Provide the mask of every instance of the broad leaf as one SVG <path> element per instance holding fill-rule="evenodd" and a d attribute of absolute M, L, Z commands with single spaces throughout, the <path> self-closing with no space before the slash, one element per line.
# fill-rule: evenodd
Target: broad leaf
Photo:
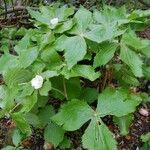
<path fill-rule="evenodd" d="M 95 79 L 99 78 L 100 74 L 99 72 L 95 72 L 94 68 L 92 66 L 88 65 L 76 65 L 75 67 L 70 70 L 69 70 L 65 67 L 61 73 L 63 75 L 64 75 L 65 78 L 68 79 L 72 77 L 79 77 L 77 76 L 83 77 L 92 81 L 97 80 Z"/>
<path fill-rule="evenodd" d="M 38 116 L 40 120 L 42 128 L 43 127 L 47 125 L 47 124 L 51 122 L 51 119 L 50 119 L 55 113 L 54 108 L 50 105 L 48 105 L 46 106 L 40 110 L 39 114 L 38 115 Z"/>
<path fill-rule="evenodd" d="M 0 73 L 3 74 L 4 73 L 8 70 L 12 68 L 14 68 L 18 66 L 18 57 L 17 56 L 9 55 L 10 54 L 7 55 L 5 54 L 1 56 L 0 59 Z"/>
<path fill-rule="evenodd" d="M 98 67 L 102 65 L 104 65 L 110 61 L 114 55 L 115 52 L 117 47 L 117 44 L 113 43 L 109 43 L 107 42 L 102 44 L 101 44 L 99 48 L 99 51 L 96 55 L 94 59 L 94 67 Z"/>
<path fill-rule="evenodd" d="M 84 39 L 85 38 L 83 38 L 79 36 L 76 36 L 68 38 L 66 42 L 65 43 L 65 59 L 67 63 L 69 69 L 71 69 L 76 63 L 77 65 L 77 62 L 83 59 L 86 53 L 86 49 L 87 49 L 86 43 Z"/>
<path fill-rule="evenodd" d="M 52 93 L 53 97 L 61 99 L 67 98 L 65 99 L 71 99 L 78 98 L 80 94 L 81 90 L 80 79 L 78 78 L 72 78 L 68 80 L 67 80 L 62 77 L 56 77 L 58 78 L 54 78 L 51 80 L 52 84 Z"/>
<path fill-rule="evenodd" d="M 37 101 L 37 92 L 36 91 L 30 96 L 28 96 L 24 98 L 22 104 L 23 102 L 23 109 L 22 107 L 21 112 L 28 112 L 33 108 Z"/>
<path fill-rule="evenodd" d="M 14 113 L 10 116 L 12 116 L 12 118 L 15 122 L 17 126 L 21 131 L 22 133 L 26 134 L 30 134 L 31 133 L 31 129 L 29 125 L 25 119 L 22 113 Z"/>
<path fill-rule="evenodd" d="M 122 61 L 128 65 L 134 74 L 134 75 L 138 77 L 142 77 L 143 75 L 142 67 L 143 63 L 139 56 L 133 51 L 129 49 L 126 45 L 122 44 L 121 46 L 121 50 L 120 55 Z"/>
<path fill-rule="evenodd" d="M 21 67 L 26 68 L 29 66 L 37 59 L 38 55 L 38 51 L 37 47 L 34 47 L 27 49 L 20 52 L 19 59 L 19 63 Z"/>
<path fill-rule="evenodd" d="M 132 114 L 128 115 L 120 117 L 115 117 L 114 115 L 113 121 L 119 126 L 120 134 L 123 135 L 127 135 L 129 132 L 129 128 L 134 118 Z"/>
<path fill-rule="evenodd" d="M 130 93 L 126 90 L 122 89 L 118 89 L 118 90 L 110 88 L 107 88 L 99 95 L 98 100 L 97 110 L 95 111 L 99 112 L 101 116 L 112 115 L 116 115 L 114 116 L 120 117 L 128 114 L 135 111 L 136 110 L 136 106 L 138 106 L 142 100 L 141 99 L 139 95 Z"/>
<path fill-rule="evenodd" d="M 112 26 L 108 25 L 105 26 L 101 25 L 96 25 L 92 27 L 91 31 L 85 33 L 84 36 L 86 38 L 92 41 L 99 43 L 109 40 L 110 40 L 124 33 L 124 31 L 122 30 L 118 30 L 113 24 Z"/>
<path fill-rule="evenodd" d="M 42 87 L 39 91 L 40 95 L 44 96 L 48 96 L 49 91 L 52 89 L 51 84 L 52 83 L 48 80 L 46 81 L 45 81 Z"/>
<path fill-rule="evenodd" d="M 53 118 L 52 116 L 52 120 L 56 122 L 58 125 L 62 126 L 65 130 L 72 131 L 79 129 L 84 123 L 91 119 L 92 116 L 94 112 L 93 111 L 87 104 L 86 102 L 78 100 L 73 100 L 69 102 L 68 103 L 63 105 L 59 112 L 60 113 L 57 113 Z"/>
<path fill-rule="evenodd" d="M 116 144 L 115 138 L 114 140 L 112 134 L 109 130 L 106 126 L 106 125 L 102 123 L 103 124 L 100 124 L 94 120 L 92 120 L 90 124 L 87 129 L 86 129 L 84 134 L 82 138 L 83 147 L 86 149 L 91 150 L 117 150 L 117 142 Z"/>
<path fill-rule="evenodd" d="M 11 69 L 5 73 L 4 78 L 5 83 L 10 87 L 17 86 L 20 84 L 28 82 L 32 79 L 32 73 L 27 70 L 18 68 L 14 68 L 12 69 Z"/>
<path fill-rule="evenodd" d="M 19 130 L 17 129 L 16 128 L 13 132 L 12 139 L 14 145 L 17 146 L 18 146 L 21 141 L 22 137 L 22 136 Z"/>
<path fill-rule="evenodd" d="M 94 88 L 90 88 L 86 87 L 88 88 L 82 88 L 81 92 L 80 99 L 82 99 L 88 102 L 89 103 L 95 102 L 93 101 L 96 100 L 98 97 L 98 91 Z"/>
<path fill-rule="evenodd" d="M 49 123 L 47 127 L 45 128 L 44 133 L 44 137 L 45 141 L 49 143 L 54 145 L 54 147 L 57 147 L 58 146 L 61 141 L 62 143 L 62 141 L 64 137 L 64 130 L 60 127 L 54 123 Z"/>

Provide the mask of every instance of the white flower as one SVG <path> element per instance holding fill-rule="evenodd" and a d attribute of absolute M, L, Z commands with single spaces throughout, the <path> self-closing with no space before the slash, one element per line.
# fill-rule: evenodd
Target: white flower
<path fill-rule="evenodd" d="M 39 75 L 37 75 L 31 80 L 31 84 L 33 88 L 34 86 L 34 89 L 40 89 L 42 87 L 43 83 L 43 77 Z"/>
<path fill-rule="evenodd" d="M 58 23 L 58 18 L 54 18 L 50 20 L 51 25 L 56 26 Z"/>

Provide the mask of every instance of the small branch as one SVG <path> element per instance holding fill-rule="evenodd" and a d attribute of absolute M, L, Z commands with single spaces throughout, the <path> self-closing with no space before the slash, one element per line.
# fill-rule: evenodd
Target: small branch
<path fill-rule="evenodd" d="M 63 78 L 63 82 L 64 92 L 66 98 L 68 101 L 68 97 L 66 87 L 65 78 Z"/>
<path fill-rule="evenodd" d="M 11 21 L 19 19 L 28 19 L 29 17 L 29 15 L 20 15 L 22 16 L 17 16 L 9 18 L 4 19 L 6 18 L 0 18 L 0 22 Z"/>
<path fill-rule="evenodd" d="M 0 16 L 3 15 L 13 13 L 17 11 L 21 11 L 26 10 L 26 7 L 24 6 L 14 6 L 16 7 L 10 8 L 5 10 L 5 12 L 2 12 L 0 15 Z M 34 7 L 31 9 L 38 10 L 38 8 Z"/>
<path fill-rule="evenodd" d="M 5 13 L 6 11 L 5 16 L 5 20 L 7 17 L 7 7 L 6 0 L 4 0 L 4 3 Z"/>
<path fill-rule="evenodd" d="M 53 87 L 52 86 L 52 90 L 53 90 L 59 93 L 65 97 L 65 94 L 59 90 Z"/>
<path fill-rule="evenodd" d="M 147 3 L 142 0 L 138 0 L 139 2 L 147 7 L 150 7 L 150 4 Z"/>

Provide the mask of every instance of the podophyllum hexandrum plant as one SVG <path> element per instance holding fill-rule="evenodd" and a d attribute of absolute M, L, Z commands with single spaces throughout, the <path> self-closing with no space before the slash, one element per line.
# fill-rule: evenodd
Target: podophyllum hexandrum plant
<path fill-rule="evenodd" d="M 144 61 L 150 57 L 150 40 L 138 38 L 135 32 L 145 28 L 149 23 L 150 10 L 143 11 L 138 9 L 128 14 L 124 6 L 118 9 L 109 6 L 105 6 L 100 10 L 95 10 L 91 12 L 82 7 L 77 12 L 71 7 L 41 6 L 39 11 L 34 11 L 28 7 L 29 13 L 33 19 L 31 20 L 34 24 L 34 28 L 26 29 L 21 27 L 19 30 L 13 29 L 9 31 L 5 29 L 1 31 L 1 50 L 3 53 L 0 59 L 0 74 L 2 74 L 3 82 L 0 86 L 0 114 L 1 118 L 8 117 L 12 119 L 16 124 L 16 128 L 13 133 L 12 137 L 15 147 L 19 147 L 20 141 L 32 133 L 33 127 L 44 129 L 44 140 L 53 145 L 62 149 L 66 149 L 70 147 L 70 140 L 64 135 L 68 131 L 74 131 L 80 129 L 85 123 L 88 125 L 83 134 L 82 139 L 83 148 L 90 150 L 117 150 L 117 143 L 112 133 L 102 120 L 103 116 L 112 115 L 114 121 L 119 127 L 122 135 L 126 135 L 129 127 L 133 119 L 133 113 L 138 105 L 142 102 L 143 96 L 148 98 L 148 94 L 139 92 L 139 93 L 132 92 L 129 88 L 139 86 L 143 79 L 150 79 L 150 67 Z M 53 103 L 54 99 L 60 100 L 62 104 L 58 112 L 49 103 Z M 14 38 L 15 44 L 10 50 L 8 38 Z M 97 80 L 97 85 L 92 84 Z M 111 87 L 109 83 L 115 84 Z M 22 38 L 18 41 L 21 36 Z"/>

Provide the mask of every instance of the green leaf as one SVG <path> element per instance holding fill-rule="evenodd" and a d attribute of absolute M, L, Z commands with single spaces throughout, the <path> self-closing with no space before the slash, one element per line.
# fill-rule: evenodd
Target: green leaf
<path fill-rule="evenodd" d="M 63 75 L 64 75 L 65 78 L 68 79 L 72 77 L 77 77 L 79 76 L 90 80 L 93 81 L 100 77 L 100 73 L 99 72 L 95 72 L 94 68 L 92 66 L 88 65 L 77 65 L 70 70 L 67 69 L 67 67 L 64 67 L 61 73 Z"/>
<path fill-rule="evenodd" d="M 28 82 L 32 79 L 32 73 L 29 71 L 24 69 L 16 68 L 12 68 L 14 69 L 9 69 L 4 75 L 4 80 L 6 84 L 10 87 L 17 86 L 20 84 Z"/>
<path fill-rule="evenodd" d="M 81 8 L 76 12 L 75 16 L 74 16 L 77 22 L 77 25 L 69 32 L 76 34 L 82 35 L 85 31 L 89 25 L 90 24 L 92 23 L 92 13 L 86 9 L 82 7 L 83 8 Z"/>
<path fill-rule="evenodd" d="M 4 73 L 11 68 L 14 68 L 18 66 L 18 57 L 17 56 L 9 55 L 10 54 L 7 55 L 5 54 L 1 56 L 0 59 L 0 72 L 1 74 Z"/>
<path fill-rule="evenodd" d="M 13 132 L 12 139 L 14 145 L 17 146 L 18 146 L 22 139 L 22 136 L 19 130 L 17 129 L 16 128 Z"/>
<path fill-rule="evenodd" d="M 37 59 L 38 55 L 38 51 L 37 47 L 31 47 L 33 48 L 29 48 L 25 50 L 23 50 L 21 51 L 19 57 L 19 63 L 21 67 L 26 68 L 29 66 Z"/>
<path fill-rule="evenodd" d="M 60 144 L 59 143 L 63 141 L 64 135 L 64 130 L 62 128 L 57 125 L 53 123 L 49 123 L 51 124 L 47 124 L 49 125 L 45 128 L 44 133 L 44 137 L 45 141 L 54 145 L 54 147 L 56 147 Z"/>
<path fill-rule="evenodd" d="M 39 91 L 40 95 L 44 96 L 48 96 L 49 91 L 52 89 L 51 84 L 52 83 L 48 80 L 46 81 L 45 81 L 42 87 Z"/>
<path fill-rule="evenodd" d="M 127 17 L 130 19 L 134 19 L 132 20 L 145 17 L 149 17 L 150 15 L 150 10 L 149 9 L 147 10 L 135 10 Z"/>
<path fill-rule="evenodd" d="M 112 134 L 109 130 L 106 126 L 106 125 L 102 123 L 103 124 L 99 124 L 97 121 L 93 120 L 92 120 L 90 124 L 86 130 L 85 131 L 84 135 L 82 136 L 82 140 L 83 146 L 85 149 L 92 150 L 117 150 L 117 144 L 115 140 L 115 138 L 114 140 Z"/>
<path fill-rule="evenodd" d="M 25 118 L 29 124 L 33 126 L 35 128 L 39 128 L 40 124 L 40 120 L 38 116 L 36 114 L 32 113 L 27 113 L 23 116 L 25 116 Z"/>
<path fill-rule="evenodd" d="M 28 96 L 23 99 L 23 109 L 22 107 L 21 112 L 29 112 L 34 106 L 37 102 L 37 92 L 36 91 L 30 96 Z"/>
<path fill-rule="evenodd" d="M 95 102 L 93 101 L 96 100 L 98 97 L 98 91 L 94 88 L 90 88 L 86 87 L 88 88 L 82 88 L 81 92 L 80 99 L 82 99 L 88 102 L 89 103 Z"/>
<path fill-rule="evenodd" d="M 63 105 L 59 112 L 60 113 L 57 113 L 53 118 L 52 116 L 52 120 L 56 122 L 58 125 L 62 126 L 65 130 L 72 131 L 79 129 L 84 123 L 91 119 L 92 116 L 94 112 L 93 111 L 87 104 L 86 102 L 78 100 L 73 100 L 69 102 L 68 103 Z"/>
<path fill-rule="evenodd" d="M 150 144 L 150 132 L 146 133 L 148 134 L 142 135 L 141 134 L 141 139 L 143 143 L 144 141 L 144 145 L 139 149 L 142 150 L 149 150 Z"/>
<path fill-rule="evenodd" d="M 44 79 L 48 79 L 53 77 L 58 76 L 58 73 L 55 71 L 48 70 L 40 74 Z"/>
<path fill-rule="evenodd" d="M 144 66 L 143 69 L 143 73 L 146 78 L 150 79 L 150 66 Z"/>
<path fill-rule="evenodd" d="M 125 7 L 116 8 L 109 6 L 104 6 L 103 10 L 101 11 L 96 11 L 98 10 L 94 11 L 93 15 L 94 17 L 94 18 L 98 23 L 106 25 L 106 24 L 110 24 L 110 25 L 115 23 L 116 24 L 120 25 L 128 23 L 131 20 L 127 19 L 127 16 Z"/>
<path fill-rule="evenodd" d="M 142 77 L 143 75 L 142 67 L 143 63 L 139 56 L 133 51 L 129 49 L 126 45 L 122 44 L 121 46 L 121 50 L 120 55 L 122 61 L 128 65 L 134 74 L 134 75 L 138 77 Z"/>
<path fill-rule="evenodd" d="M 32 94 L 34 90 L 33 86 L 32 88 L 30 81 L 29 83 L 23 84 L 21 88 L 22 90 L 19 96 L 22 97 L 24 97 L 32 95 Z"/>
<path fill-rule="evenodd" d="M 38 115 L 38 116 L 40 120 L 42 128 L 43 127 L 47 125 L 47 124 L 51 122 L 51 119 L 50 118 L 55 114 L 54 109 L 51 105 L 48 105 L 46 106 L 40 110 L 39 114 Z"/>
<path fill-rule="evenodd" d="M 58 78 L 54 78 L 51 80 L 52 84 L 52 93 L 53 97 L 61 99 L 68 98 L 66 99 L 71 99 L 78 98 L 80 94 L 81 90 L 80 79 L 78 78 L 72 78 L 68 80 L 67 80 L 62 77 L 56 77 Z"/>
<path fill-rule="evenodd" d="M 114 115 L 118 117 L 124 116 L 130 113 L 135 111 L 136 110 L 136 106 L 138 106 L 142 100 L 140 96 L 138 94 L 134 94 L 130 93 L 127 91 L 123 89 L 118 89 L 118 90 L 110 88 L 107 88 L 99 95 L 98 100 L 97 110 L 96 111 L 100 113 L 101 116 L 112 115 Z"/>
<path fill-rule="evenodd" d="M 18 113 L 15 113 L 11 114 L 12 118 L 15 122 L 17 126 L 21 131 L 22 133 L 30 135 L 28 134 L 31 134 L 31 129 L 28 123 L 25 119 L 22 113 L 16 112 Z"/>
<path fill-rule="evenodd" d="M 85 38 L 83 38 L 79 36 L 73 36 L 75 37 L 71 37 L 66 40 L 65 45 L 65 59 L 67 63 L 69 69 L 71 69 L 75 64 L 76 66 L 77 62 L 83 59 L 86 53 L 86 49 L 87 49 L 86 43 L 84 39 Z"/>
<path fill-rule="evenodd" d="M 109 43 L 108 42 L 101 44 L 99 47 L 99 51 L 96 55 L 94 59 L 94 67 L 98 67 L 102 65 L 104 65 L 110 61 L 114 55 L 115 52 L 117 47 L 117 44 L 113 43 Z"/>
<path fill-rule="evenodd" d="M 0 100 L 2 100 L 5 96 L 6 95 L 5 86 L 4 85 L 0 85 Z"/>
<path fill-rule="evenodd" d="M 5 91 L 5 95 L 4 93 L 3 97 L 4 95 L 3 99 L 0 104 L 1 105 L 1 109 L 2 108 L 5 110 L 7 110 L 7 112 L 11 111 L 11 108 L 12 110 L 15 105 L 14 98 L 15 100 L 17 93 L 18 95 L 18 87 L 13 86 L 15 87 L 11 88 L 10 88 L 6 86 L 4 87 Z"/>
<path fill-rule="evenodd" d="M 11 146 L 7 146 L 1 149 L 2 150 L 15 150 L 15 147 Z"/>
<path fill-rule="evenodd" d="M 47 32 L 46 34 L 42 35 L 40 44 L 40 48 L 39 49 L 41 50 L 46 46 L 54 42 L 55 40 L 54 34 L 51 32 Z"/>
<path fill-rule="evenodd" d="M 69 138 L 68 140 L 65 136 L 63 140 L 59 145 L 60 149 L 69 149 L 71 146 L 71 142 Z"/>
<path fill-rule="evenodd" d="M 114 115 L 113 120 L 119 127 L 121 135 L 127 135 L 129 132 L 129 128 L 133 120 L 134 119 L 133 114 L 129 114 L 131 115 L 128 115 L 120 117 L 115 117 Z"/>
<path fill-rule="evenodd" d="M 29 47 L 30 43 L 30 36 L 28 31 L 27 33 L 17 44 L 14 48 L 17 53 L 20 54 L 22 51 L 23 50 L 27 49 Z"/>
<path fill-rule="evenodd" d="M 42 15 L 39 11 L 35 11 L 31 9 L 28 7 L 27 9 L 29 14 L 30 14 L 32 18 L 34 18 L 38 21 L 45 24 L 49 25 L 50 20 L 46 18 L 48 17 L 46 15 Z"/>
<path fill-rule="evenodd" d="M 58 51 L 63 51 L 65 48 L 65 43 L 69 37 L 67 37 L 67 36 L 63 34 L 64 35 L 62 35 L 58 38 L 56 40 L 54 44 L 54 48 Z"/>
<path fill-rule="evenodd" d="M 150 132 L 149 132 L 146 134 L 141 135 L 141 138 L 142 142 L 148 142 L 149 141 L 150 143 Z"/>
<path fill-rule="evenodd" d="M 61 25 L 56 28 L 55 31 L 57 33 L 62 33 L 71 29 L 75 23 L 74 20 L 70 20 L 72 19 L 69 20 L 65 22 Z"/>
<path fill-rule="evenodd" d="M 85 33 L 84 36 L 86 38 L 92 41 L 99 43 L 109 40 L 110 40 L 124 33 L 124 31 L 122 30 L 117 30 L 117 29 L 114 25 L 110 26 L 110 25 L 105 26 L 101 25 L 93 25 L 95 26 L 91 27 L 92 28 L 91 31 Z"/>

